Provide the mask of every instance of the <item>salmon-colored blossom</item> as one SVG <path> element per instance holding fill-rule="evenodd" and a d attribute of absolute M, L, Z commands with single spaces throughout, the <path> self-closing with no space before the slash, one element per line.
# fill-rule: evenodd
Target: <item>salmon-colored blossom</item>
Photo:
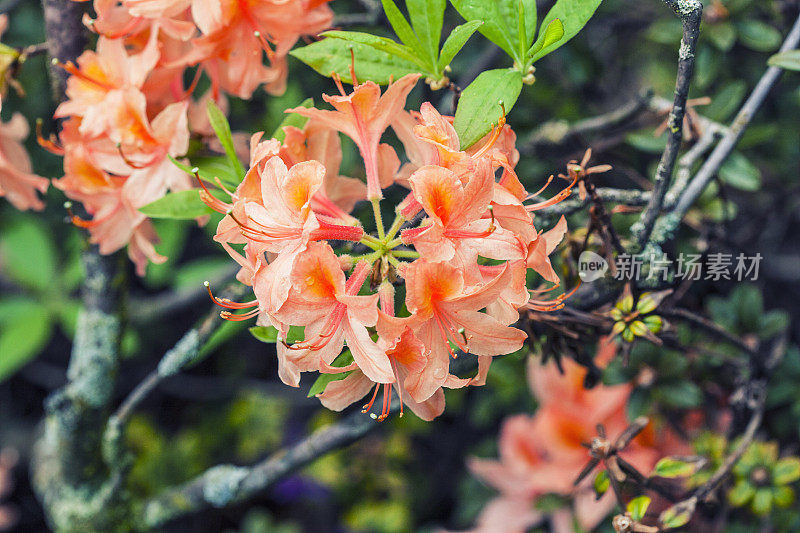
<path fill-rule="evenodd" d="M 572 512 L 583 530 L 592 530 L 615 506 L 613 495 L 609 494 L 597 501 L 589 483 L 583 483 L 576 488 L 573 483 L 587 462 L 587 451 L 584 445 L 593 439 L 596 424 L 603 424 L 610 436 L 620 434 L 628 425 L 625 409 L 632 388 L 627 384 L 608 386 L 599 385 L 592 389 L 583 388 L 586 369 L 569 359 L 562 360 L 563 375 L 556 364 L 542 366 L 531 357 L 528 368 L 529 383 L 539 406 L 534 415 L 514 415 L 503 423 L 499 439 L 499 460 L 473 458 L 469 464 L 470 470 L 501 494 L 485 508 L 474 531 L 484 533 L 498 531 L 522 533 L 543 518 L 541 513 L 533 511 L 535 499 L 549 492 L 573 497 Z M 689 448 L 664 429 L 659 440 L 653 428 L 649 428 L 622 451 L 624 459 L 641 471 L 648 472 L 662 455 L 683 453 Z M 596 361 L 601 365 L 616 354 L 616 345 L 602 340 Z M 556 530 L 565 532 L 572 531 L 571 522 L 568 510 L 556 511 L 555 523 L 565 528 Z M 521 515 L 501 517 L 497 514 L 497 508 L 529 510 Z"/>
<path fill-rule="evenodd" d="M 419 78 L 419 74 L 409 74 L 389 86 L 382 96 L 378 85 L 370 81 L 355 85 L 352 94 L 346 94 L 340 80 L 336 79 L 341 95 L 337 96 L 323 95 L 324 100 L 332 105 L 336 110 L 324 110 L 300 107 L 286 110 L 318 120 L 332 129 L 340 131 L 352 139 L 358 147 L 364 161 L 367 180 L 367 196 L 370 200 L 383 198 L 382 189 L 391 184 L 394 176 L 380 173 L 381 166 L 386 164 L 385 158 L 397 158 L 389 145 L 381 145 L 380 141 L 383 134 L 397 114 L 403 109 L 407 97 Z"/>
<path fill-rule="evenodd" d="M 294 0 L 192 0 L 192 16 L 202 35 L 192 41 L 192 51 L 182 60 L 191 64 L 200 62 L 212 80 L 212 85 L 242 98 L 248 98 L 257 87 L 264 84 L 267 91 L 273 94 L 282 93 L 285 88 L 287 68 L 286 57 L 292 47 L 302 35 L 315 35 L 329 27 L 332 21 L 333 13 L 324 1 Z M 264 54 L 270 61 L 269 67 L 262 62 Z"/>
<path fill-rule="evenodd" d="M 16 112 L 7 123 L 0 122 L 0 197 L 4 197 L 18 209 L 23 210 L 32 209 L 39 210 L 43 209 L 44 204 L 36 192 L 43 193 L 48 189 L 48 180 L 33 173 L 31 161 L 22 143 L 28 137 L 29 129 L 26 119 L 20 114 Z"/>
<path fill-rule="evenodd" d="M 253 287 L 255 300 L 239 303 L 216 299 L 229 321 L 258 317 L 259 324 L 277 327 L 281 339 L 277 347 L 280 379 L 296 387 L 305 371 L 337 375 L 319 396 L 323 404 L 338 411 L 374 392 L 362 410 L 370 412 L 382 389 L 383 403 L 377 418 L 385 419 L 392 410 L 392 394 L 398 395 L 401 414 L 405 406 L 428 421 L 444 410 L 444 388 L 484 385 L 493 357 L 521 349 L 527 334 L 513 326 L 522 308 L 551 309 L 563 305 L 563 295 L 549 301 L 532 299 L 525 280 L 531 269 L 555 287 L 560 283 L 548 258 L 566 230 L 563 218 L 550 232 L 535 229 L 527 193 L 513 170 L 520 156 L 514 147 L 515 136 L 500 115 L 501 124 L 469 151 L 462 151 L 450 118 L 442 116 L 428 103 L 416 115 L 401 110 L 418 77 L 410 74 L 390 85 L 383 94 L 374 82 L 356 83 L 353 92 L 347 95 L 337 78 L 342 95 L 324 98 L 336 109 L 298 108 L 287 110 L 310 118 L 303 128 L 284 127 L 284 141 L 251 139 L 250 168 L 228 202 L 202 191 L 203 200 L 224 215 L 215 237 L 242 267 L 238 278 Z M 366 182 L 339 175 L 342 158 L 340 132 L 352 138 L 362 155 Z M 412 189 L 395 209 L 396 217 L 387 229 L 380 214 L 383 189 L 396 182 Z M 393 149 L 379 142 L 390 123 L 404 144 L 411 161 L 402 168 Z M 363 198 L 372 202 L 377 234 L 368 234 L 351 212 Z M 451 362 L 459 353 L 476 361 L 477 373 L 466 378 L 451 371 Z M 304 328 L 304 340 L 290 345 L 286 340 L 291 326 Z M 396 302 L 392 284 L 405 284 L 405 302 Z M 346 345 L 353 359 L 341 356 Z M 234 246 L 244 244 L 243 254 Z"/>

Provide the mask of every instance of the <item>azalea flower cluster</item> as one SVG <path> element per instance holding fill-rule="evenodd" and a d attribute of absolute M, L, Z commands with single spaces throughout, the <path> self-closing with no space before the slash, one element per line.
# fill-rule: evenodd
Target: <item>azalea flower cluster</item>
<path fill-rule="evenodd" d="M 406 99 L 420 76 L 408 75 L 389 85 L 384 94 L 374 82 L 355 83 L 349 95 L 335 77 L 340 95 L 322 95 L 333 110 L 300 107 L 286 111 L 308 117 L 304 128 L 284 127 L 285 141 L 252 139 L 249 171 L 227 203 L 203 191 L 205 203 L 225 214 L 214 237 L 242 267 L 238 279 L 254 288 L 255 299 L 241 304 L 215 297 L 229 321 L 258 317 L 259 324 L 277 327 L 279 375 L 287 385 L 298 386 L 302 372 L 338 374 L 319 397 L 324 405 L 338 411 L 373 392 L 363 411 L 370 411 L 381 389 L 384 404 L 377 418 L 384 419 L 390 411 L 393 388 L 403 404 L 428 421 L 442 412 L 445 404 L 442 389 L 484 384 L 492 357 L 520 350 L 527 335 L 513 326 L 523 308 L 546 310 L 561 307 L 565 295 L 546 301 L 526 287 L 526 277 L 530 269 L 555 286 L 560 282 L 548 258 L 567 230 L 563 217 L 553 229 L 544 233 L 535 229 L 532 212 L 566 198 L 574 181 L 551 200 L 535 203 L 513 170 L 519 158 L 513 132 L 496 108 L 500 122 L 483 140 L 463 151 L 451 121 L 426 102 L 417 113 L 404 111 Z M 366 182 L 339 175 L 342 156 L 340 132 L 354 141 L 363 159 Z M 387 230 L 382 217 L 384 190 L 396 183 L 411 190 L 395 208 L 395 217 Z M 460 352 L 478 356 L 478 374 L 464 379 L 450 372 L 450 361 Z M 364 199 L 373 205 L 375 232 L 370 235 L 360 221 L 350 214 L 355 204 Z M 394 148 L 380 141 L 388 127 L 400 138 L 409 161 L 402 166 Z M 290 343 L 290 326 L 304 327 L 302 341 Z M 232 314 L 236 309 L 250 309 L 245 314 Z"/>
<path fill-rule="evenodd" d="M 77 224 L 86 227 L 104 255 L 126 246 L 140 276 L 149 260 L 157 263 L 166 260 L 153 248 L 157 240 L 152 224 L 138 209 L 172 192 L 191 188 L 192 180 L 169 160 L 186 154 L 191 136 L 207 141 L 214 133 L 205 114 L 205 101 L 212 98 L 225 107 L 224 92 L 246 99 L 261 85 L 270 93 L 281 93 L 286 86 L 286 55 L 301 35 L 318 33 L 331 25 L 332 13 L 323 0 L 94 0 L 96 18 L 85 17 L 84 22 L 99 35 L 96 50 L 85 51 L 75 63 L 59 64 L 71 74 L 67 84 L 67 100 L 58 107 L 54 117 L 65 120 L 59 139 L 40 139 L 40 143 L 64 157 L 64 177 L 53 182 L 71 199 L 80 201 L 92 219 L 73 218 Z M 211 80 L 211 90 L 197 103 L 190 98 L 203 73 Z M 193 75 L 195 80 L 185 87 L 184 76 Z"/>
<path fill-rule="evenodd" d="M 593 440 L 596 424 L 603 424 L 608 435 L 615 437 L 623 432 L 629 423 L 625 413 L 632 389 L 630 384 L 609 386 L 599 385 L 592 389 L 584 388 L 586 369 L 566 357 L 561 362 L 563 373 L 555 363 L 543 366 L 532 357 L 528 363 L 528 379 L 531 390 L 539 405 L 534 415 L 515 415 L 506 419 L 502 426 L 499 439 L 499 460 L 472 458 L 469 469 L 483 481 L 499 491 L 499 495 L 488 503 L 478 518 L 474 533 L 523 533 L 545 518 L 545 514 L 534 507 L 537 499 L 548 493 L 572 497 L 572 508 L 557 509 L 550 517 L 553 531 L 567 533 L 574 531 L 574 522 L 578 523 L 581 530 L 593 530 L 606 518 L 617 504 L 612 491 L 597 499 L 591 475 L 576 487 L 574 483 L 587 463 L 589 455 L 585 446 Z M 656 430 L 652 422 L 622 452 L 623 459 L 641 472 L 650 472 L 660 458 L 667 455 L 689 454 L 692 448 L 666 427 Z M 601 339 L 595 363 L 603 367 L 617 355 L 617 344 L 607 339 Z"/>

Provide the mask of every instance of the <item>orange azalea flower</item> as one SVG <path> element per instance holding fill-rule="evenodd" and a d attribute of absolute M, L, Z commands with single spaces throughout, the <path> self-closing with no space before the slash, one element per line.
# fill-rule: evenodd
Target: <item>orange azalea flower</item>
<path fill-rule="evenodd" d="M 421 258 L 403 269 L 402 273 L 406 282 L 406 306 L 412 314 L 408 321 L 416 335 L 430 352 L 430 362 L 425 371 L 416 377 L 420 392 L 417 398 L 426 399 L 442 386 L 463 386 L 472 380 L 456 380 L 448 373 L 450 356 L 456 357 L 449 343 L 453 342 L 463 352 L 480 356 L 481 367 L 477 380 L 483 380 L 492 356 L 511 353 L 521 348 L 526 335 L 520 330 L 506 326 L 490 315 L 478 312 L 497 299 L 510 281 L 510 272 L 506 267 L 491 281 L 481 286 L 469 288 L 465 285 L 463 273 L 456 267 L 443 263 L 430 263 Z"/>
<path fill-rule="evenodd" d="M 346 94 L 339 79 L 335 80 L 340 91 L 340 96 L 323 95 L 324 100 L 334 106 L 335 110 L 324 110 L 300 107 L 286 110 L 315 119 L 332 129 L 340 131 L 352 139 L 357 145 L 364 160 L 367 180 L 367 196 L 369 200 L 382 198 L 382 188 L 392 184 L 393 175 L 381 174 L 380 167 L 387 164 L 384 159 L 391 158 L 396 159 L 396 153 L 387 145 L 381 145 L 380 140 L 387 127 L 404 106 L 407 97 L 419 78 L 419 74 L 409 74 L 389 86 L 382 96 L 379 85 L 369 81 L 359 85 L 356 80 L 352 94 Z"/>
<path fill-rule="evenodd" d="M 287 299 L 276 314 L 277 319 L 285 323 L 305 326 L 305 341 L 291 346 L 283 346 L 282 351 L 287 364 L 296 366 L 300 371 L 313 370 L 340 372 L 358 367 L 372 381 L 380 383 L 392 383 L 395 379 L 393 370 L 386 352 L 371 340 L 366 328 L 376 325 L 378 295 L 358 296 L 359 291 L 369 272 L 369 265 L 364 262 L 358 263 L 347 282 L 332 248 L 328 244 L 310 243 L 306 251 L 298 257 L 291 274 L 291 290 Z M 353 368 L 336 368 L 329 366 L 341 351 L 345 340 L 355 360 Z M 289 384 L 297 385 L 294 377 Z"/>
<path fill-rule="evenodd" d="M 443 412 L 445 405 L 444 393 L 440 387 L 432 395 L 426 396 L 427 392 L 419 386 L 423 381 L 419 378 L 430 362 L 430 355 L 425 348 L 408 326 L 402 328 L 397 337 L 389 341 L 390 336 L 378 338 L 377 343 L 385 352 L 391 364 L 395 379 L 393 383 L 377 384 L 370 379 L 359 369 L 353 370 L 351 374 L 341 380 L 333 382 L 318 397 L 323 405 L 335 411 L 340 411 L 354 402 L 364 398 L 374 386 L 375 389 L 370 401 L 362 408 L 362 412 L 367 412 L 372 408 L 381 386 L 383 387 L 383 407 L 380 415 L 373 415 L 379 420 L 385 419 L 390 412 L 392 388 L 396 391 L 401 403 L 399 416 L 403 416 L 403 405 L 407 406 L 423 420 L 431 420 Z M 382 311 L 379 320 L 394 316 L 394 287 L 384 281 L 379 290 Z"/>
<path fill-rule="evenodd" d="M 409 179 L 414 196 L 429 217 L 430 225 L 424 221 L 419 227 L 405 230 L 401 234 L 404 243 L 411 244 L 428 260 L 433 262 L 452 261 L 462 266 L 469 283 L 479 282 L 477 256 L 501 260 L 518 260 L 524 257 L 524 244 L 513 234 L 495 224 L 490 206 L 493 194 L 494 176 L 488 160 L 478 160 L 473 171 L 465 176 L 466 184 L 450 169 L 432 165 L 425 166 L 413 173 Z"/>
<path fill-rule="evenodd" d="M 286 55 L 301 35 L 315 35 L 331 26 L 333 12 L 322 2 L 310 2 L 306 0 L 192 0 L 192 17 L 203 35 L 193 41 L 193 49 L 184 60 L 191 64 L 202 62 L 205 70 L 211 78 L 215 90 L 220 87 L 231 94 L 248 99 L 257 87 L 264 83 L 267 91 L 273 94 L 284 92 L 287 72 Z M 270 59 L 270 66 L 265 66 L 262 59 L 264 54 Z"/>
<path fill-rule="evenodd" d="M 228 204 L 203 191 L 204 201 L 225 215 L 215 237 L 242 267 L 239 278 L 252 285 L 256 299 L 241 304 L 215 299 L 223 308 L 251 310 L 237 316 L 224 310 L 223 318 L 239 321 L 258 316 L 258 323 L 274 325 L 285 339 L 289 326 L 304 326 L 305 340 L 292 346 L 278 345 L 279 375 L 284 382 L 297 386 L 302 372 L 350 373 L 330 383 L 320 398 L 324 405 L 340 410 L 375 390 L 364 410 L 370 411 L 382 387 L 384 400 L 379 419 L 389 414 L 393 389 L 402 403 L 427 420 L 439 415 L 445 404 L 442 389 L 484 384 L 493 356 L 520 350 L 526 333 L 509 325 L 518 320 L 518 309 L 531 305 L 543 310 L 563 305 L 564 295 L 546 303 L 532 300 L 525 281 L 530 268 L 556 284 L 558 280 L 547 258 L 566 231 L 564 219 L 549 233 L 535 231 L 526 192 L 512 170 L 518 159 L 512 131 L 503 123 L 471 150 L 461 151 L 450 120 L 426 103 L 417 116 L 400 111 L 418 76 L 406 76 L 388 88 L 382 96 L 376 83 L 357 84 L 348 96 L 337 79 L 342 96 L 326 97 L 335 110 L 299 108 L 288 110 L 311 118 L 304 128 L 286 127 L 284 143 L 252 137 L 250 168 Z M 399 161 L 393 149 L 379 142 L 390 121 L 403 142 L 414 149 L 406 166 L 411 193 L 395 210 L 397 216 L 387 230 L 383 223 L 380 205 L 381 190 L 398 176 Z M 372 201 L 378 236 L 369 235 L 348 212 L 364 195 L 363 183 L 338 175 L 342 156 L 339 131 L 353 138 L 362 154 L 367 180 L 366 197 Z M 381 309 L 377 309 L 376 293 L 368 291 L 351 304 L 347 299 L 356 296 L 368 274 L 381 293 L 400 277 L 405 284 L 407 317 L 395 316 L 394 296 L 381 296 Z M 466 354 L 477 356 L 478 372 L 474 379 L 450 375 L 451 342 Z M 331 366 L 346 342 L 354 356 L 354 362 L 344 367 Z M 321 241 L 352 241 L 338 255 Z M 244 256 L 229 246 L 235 243 L 245 243 Z M 427 217 L 417 225 L 414 215 L 423 209 Z M 354 328 L 352 318 L 360 314 L 362 328 Z M 498 261 L 484 266 L 481 257 Z M 501 168 L 503 176 L 496 182 L 495 173 Z M 353 269 L 347 282 L 343 273 Z M 315 287 L 329 287 L 317 294 Z"/>
<path fill-rule="evenodd" d="M 60 118 L 71 116 L 80 116 L 84 118 L 81 124 L 81 133 L 90 136 L 98 136 L 106 132 L 110 127 L 110 108 L 116 105 L 121 90 L 140 89 L 159 59 L 159 54 L 156 39 L 151 39 L 146 47 L 138 54 L 129 55 L 122 40 L 117 40 L 100 37 L 97 44 L 97 51 L 86 50 L 77 60 L 77 66 L 69 62 L 63 66 L 71 75 L 67 82 L 66 92 L 68 100 L 59 105 L 54 116 Z"/>
<path fill-rule="evenodd" d="M 290 126 L 283 128 L 286 135 L 280 154 L 288 166 L 304 161 L 313 160 L 321 162 L 326 170 L 322 187 L 311 200 L 315 211 L 351 223 L 356 222 L 349 214 L 357 202 L 366 198 L 366 185 L 360 180 L 339 175 L 342 158 L 341 143 L 338 132 L 310 120 L 303 130 Z"/>
<path fill-rule="evenodd" d="M 7 123 L 0 123 L 0 197 L 6 197 L 17 209 L 24 210 L 31 209 L 40 210 L 44 208 L 44 203 L 37 197 L 37 192 L 44 193 L 48 187 L 48 180 L 32 173 L 31 160 L 21 142 L 28 137 L 29 129 L 26 119 L 20 114 L 16 112 Z"/>

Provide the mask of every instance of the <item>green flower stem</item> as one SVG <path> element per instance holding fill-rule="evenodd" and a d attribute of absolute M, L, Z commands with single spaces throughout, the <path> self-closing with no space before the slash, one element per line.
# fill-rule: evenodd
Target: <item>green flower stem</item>
<path fill-rule="evenodd" d="M 391 241 L 396 235 L 400 229 L 401 225 L 407 220 L 399 213 L 397 213 L 392 225 L 388 231 L 386 235 L 386 240 Z"/>
<path fill-rule="evenodd" d="M 397 238 L 393 240 L 392 240 L 386 244 L 387 249 L 392 249 L 402 244 L 402 240 L 401 238 Z"/>
<path fill-rule="evenodd" d="M 385 230 L 380 209 L 380 200 L 377 198 L 371 200 L 378 233 L 378 239 L 383 240 L 385 236 Z"/>
<path fill-rule="evenodd" d="M 392 251 L 392 256 L 399 258 L 405 258 L 416 259 L 420 257 L 420 253 L 412 250 L 399 250 L 397 251 Z"/>
<path fill-rule="evenodd" d="M 380 241 L 374 237 L 370 235 L 364 235 L 359 242 L 365 246 L 377 251 L 384 247 L 384 243 Z"/>

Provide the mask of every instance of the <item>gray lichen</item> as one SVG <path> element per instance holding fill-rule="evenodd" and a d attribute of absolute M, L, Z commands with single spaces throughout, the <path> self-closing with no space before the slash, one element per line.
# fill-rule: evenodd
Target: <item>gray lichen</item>
<path fill-rule="evenodd" d="M 215 507 L 223 507 L 229 503 L 236 497 L 241 483 L 248 473 L 248 469 L 231 465 L 220 465 L 207 471 L 204 476 L 203 497 L 210 504 Z"/>
<path fill-rule="evenodd" d="M 120 328 L 119 320 L 114 316 L 95 309 L 81 310 L 78 319 L 73 352 L 67 376 L 70 381 L 68 393 L 71 397 L 84 402 L 95 409 L 106 405 L 112 394 L 117 363 L 116 358 L 116 345 L 118 341 Z"/>
<path fill-rule="evenodd" d="M 692 47 L 682 39 L 679 51 L 679 57 L 681 60 L 685 60 L 693 58 L 694 54 L 692 52 Z"/>
<path fill-rule="evenodd" d="M 158 372 L 161 377 L 168 377 L 176 374 L 183 368 L 190 363 L 197 357 L 200 346 L 200 336 L 196 329 L 192 329 L 169 351 L 163 357 L 158 366 Z"/>

